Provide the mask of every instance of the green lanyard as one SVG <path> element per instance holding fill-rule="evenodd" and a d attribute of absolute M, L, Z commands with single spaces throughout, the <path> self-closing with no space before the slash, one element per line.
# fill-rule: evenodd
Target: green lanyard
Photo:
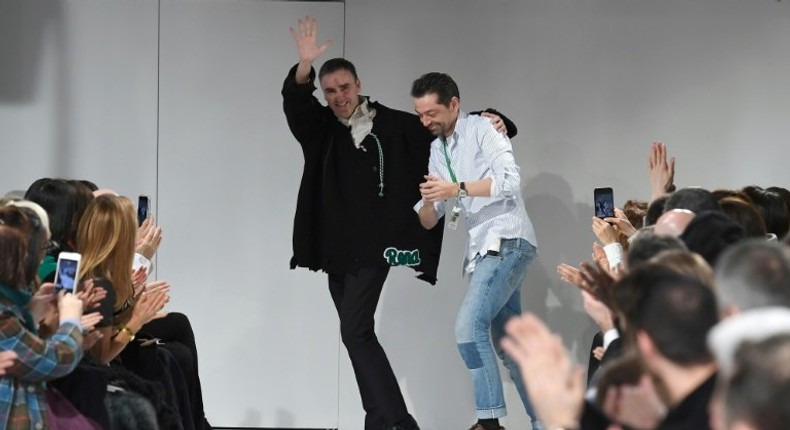
<path fill-rule="evenodd" d="M 447 142 L 445 138 L 442 139 L 442 140 L 445 158 L 447 167 L 453 183 L 457 183 L 458 182 L 451 165 L 450 159 L 447 150 Z"/>

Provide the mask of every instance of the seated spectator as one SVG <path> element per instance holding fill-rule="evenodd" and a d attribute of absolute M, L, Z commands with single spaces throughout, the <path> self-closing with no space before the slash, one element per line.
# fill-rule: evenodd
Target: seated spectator
<path fill-rule="evenodd" d="M 44 381 L 68 374 L 74 369 L 82 355 L 82 330 L 90 330 L 101 318 L 99 314 L 83 315 L 83 302 L 73 294 L 63 293 L 57 295 L 57 305 L 60 324 L 56 332 L 47 341 L 37 336 L 36 316 L 37 309 L 45 302 L 32 293 L 30 280 L 35 278 L 35 269 L 38 265 L 40 249 L 45 243 L 41 220 L 32 218 L 21 209 L 13 207 L 0 208 L 0 311 L 0 350 L 13 352 L 17 357 L 13 365 L 5 370 L 5 374 L 0 381 L 0 392 L 8 408 L 6 413 L 0 415 L 0 427 L 10 429 L 47 428 L 48 424 L 44 396 Z"/>
<path fill-rule="evenodd" d="M 663 235 L 675 237 L 680 237 L 696 215 L 694 212 L 686 209 L 669 209 L 664 212 L 655 223 L 654 232 L 659 235 Z"/>
<path fill-rule="evenodd" d="M 626 256 L 626 261 L 628 269 L 633 269 L 646 262 L 663 251 L 672 250 L 687 250 L 685 244 L 678 238 L 670 236 L 659 235 L 648 230 L 643 230 L 637 233 L 632 241 L 628 252 Z"/>
<path fill-rule="evenodd" d="M 107 296 L 102 302 L 100 311 L 107 321 L 100 327 L 103 337 L 94 347 L 91 352 L 99 363 L 107 364 L 124 351 L 123 363 L 125 367 L 145 378 L 161 381 L 165 386 L 169 406 L 179 412 L 184 428 L 188 430 L 195 428 L 189 396 L 183 374 L 171 353 L 163 348 L 144 348 L 138 342 L 129 349 L 127 347 L 144 326 L 157 318 L 168 300 L 166 285 L 158 284 L 158 289 L 146 288 L 136 295 L 132 280 L 131 270 L 137 232 L 137 221 L 133 205 L 128 199 L 111 194 L 104 194 L 94 199 L 87 208 L 80 222 L 77 235 L 77 247 L 82 256 L 80 278 L 88 277 L 107 291 Z"/>
<path fill-rule="evenodd" d="M 644 223 L 644 227 L 652 226 L 655 225 L 660 216 L 664 214 L 666 201 L 668 197 L 666 194 L 652 201 L 649 205 L 645 216 Z"/>
<path fill-rule="evenodd" d="M 664 206 L 664 211 L 669 211 L 673 209 L 685 209 L 698 214 L 707 211 L 720 211 L 717 201 L 711 193 L 711 192 L 701 188 L 684 188 L 674 192 L 668 196 Z"/>
<path fill-rule="evenodd" d="M 684 276 L 697 280 L 712 290 L 714 289 L 714 274 L 712 269 L 704 259 L 698 253 L 683 250 L 675 249 L 663 251 L 651 258 L 649 262 L 664 267 Z"/>
<path fill-rule="evenodd" d="M 637 230 L 641 229 L 644 225 L 645 216 L 647 215 L 648 203 L 644 201 L 632 200 L 627 200 L 623 206 L 623 214 L 636 231 Z"/>
<path fill-rule="evenodd" d="M 731 316 L 750 309 L 775 306 L 790 307 L 790 250 L 786 246 L 757 239 L 750 239 L 735 245 L 726 251 L 721 257 L 720 263 L 715 269 L 715 278 L 717 298 L 722 316 Z"/>
<path fill-rule="evenodd" d="M 715 299 L 711 288 L 694 279 L 680 275 L 664 267 L 647 264 L 631 271 L 620 281 L 615 289 L 615 299 L 617 307 L 626 319 L 627 338 L 631 339 L 648 372 L 666 390 L 668 411 L 658 428 L 709 428 L 707 406 L 712 395 L 716 371 L 716 364 L 706 346 L 706 334 L 718 321 Z M 620 409 L 615 405 L 614 410 Z"/>
<path fill-rule="evenodd" d="M 755 206 L 761 214 L 765 222 L 767 232 L 775 235 L 779 238 L 785 237 L 790 229 L 790 211 L 781 195 L 775 192 L 767 190 L 757 186 L 746 186 L 742 191 L 750 197 Z"/>
<path fill-rule="evenodd" d="M 717 417 L 716 421 L 719 425 L 719 429 L 736 430 L 785 430 L 790 422 L 790 410 L 787 406 L 787 402 L 790 397 L 790 334 L 784 333 L 759 342 L 747 342 L 742 345 L 736 355 L 734 373 L 720 384 L 720 389 L 712 408 Z"/>
<path fill-rule="evenodd" d="M 757 209 L 750 203 L 737 197 L 727 197 L 719 200 L 719 204 L 724 214 L 744 229 L 745 236 L 749 238 L 760 238 L 764 239 L 768 238 L 765 222 Z"/>
<path fill-rule="evenodd" d="M 749 204 L 753 204 L 751 198 L 746 194 L 739 190 L 723 189 L 718 189 L 711 192 L 713 196 L 717 201 L 721 202 L 722 199 L 727 198 L 734 198 L 739 199 Z"/>
<path fill-rule="evenodd" d="M 60 252 L 75 252 L 77 226 L 87 206 L 93 198 L 92 193 L 85 186 L 78 182 L 58 179 L 43 178 L 34 182 L 28 189 L 25 195 L 26 199 L 39 204 L 47 212 L 49 220 L 48 226 L 52 234 L 52 243 L 39 269 L 39 277 L 42 282 L 51 282 L 54 278 L 57 259 Z"/>
<path fill-rule="evenodd" d="M 721 212 L 708 211 L 697 215 L 688 225 L 680 237 L 686 245 L 688 249 L 701 255 L 708 263 L 711 267 L 715 267 L 718 261 L 719 255 L 729 247 L 745 238 L 745 233 L 741 227 Z"/>

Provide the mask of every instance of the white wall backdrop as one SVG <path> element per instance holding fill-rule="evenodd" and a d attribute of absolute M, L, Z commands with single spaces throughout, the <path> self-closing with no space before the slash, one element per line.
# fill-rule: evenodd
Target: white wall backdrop
<path fill-rule="evenodd" d="M 190 310 L 198 336 L 207 415 L 213 425 L 246 427 L 299 428 L 336 427 L 337 409 L 339 340 L 337 318 L 322 276 L 313 272 L 288 270 L 291 253 L 291 229 L 302 166 L 302 151 L 289 132 L 283 116 L 280 89 L 288 69 L 299 60 L 288 29 L 308 13 L 327 23 L 329 30 L 323 35 L 337 41 L 327 55 L 341 56 L 343 43 L 343 5 L 338 3 L 315 4 L 257 1 L 169 1 L 162 1 L 160 83 L 159 214 L 168 238 L 159 255 L 159 276 L 175 285 L 174 307 Z"/>
<path fill-rule="evenodd" d="M 166 238 L 158 259 L 158 276 L 174 283 L 172 308 L 189 314 L 196 328 L 207 415 L 215 426 L 362 429 L 362 412 L 351 368 L 338 337 L 336 317 L 321 274 L 288 270 L 293 210 L 301 169 L 301 154 L 284 121 L 279 92 L 284 74 L 297 58 L 287 29 L 308 12 L 321 20 L 320 36 L 336 40 L 327 58 L 343 54 L 357 65 L 364 93 L 392 107 L 412 111 L 409 84 L 424 71 L 446 71 L 458 80 L 465 109 L 497 107 L 514 119 L 521 130 L 513 142 L 522 171 L 524 197 L 538 232 L 540 251 L 524 286 L 524 307 L 546 318 L 584 364 L 593 330 L 572 287 L 560 284 L 554 269 L 559 262 L 575 263 L 589 256 L 592 187 L 613 186 L 618 205 L 628 198 L 648 198 L 645 159 L 650 141 L 663 140 L 678 160 L 677 184 L 736 188 L 748 184 L 787 186 L 790 126 L 790 5 L 769 0 L 662 0 L 493 0 L 475 3 L 446 0 L 349 0 L 344 4 L 229 0 L 104 0 L 10 0 L 0 3 L 0 191 L 22 189 L 41 176 L 86 178 L 130 196 L 152 194 Z M 471 387 L 453 340 L 453 323 L 466 286 L 459 273 L 465 238 L 459 232 L 448 232 L 437 287 L 418 282 L 408 270 L 392 270 L 379 310 L 379 332 L 409 405 L 424 430 L 463 428 L 474 422 Z M 506 384 L 510 414 L 503 422 L 507 428 L 529 428 L 512 384 Z"/>
<path fill-rule="evenodd" d="M 0 172 L 1 191 L 24 189 L 38 177 L 89 178 L 101 186 L 113 188 L 127 195 L 144 194 L 155 195 L 156 188 L 157 96 L 157 3 L 150 1 L 90 1 L 13 0 L 0 2 L 0 157 L 4 165 Z"/>

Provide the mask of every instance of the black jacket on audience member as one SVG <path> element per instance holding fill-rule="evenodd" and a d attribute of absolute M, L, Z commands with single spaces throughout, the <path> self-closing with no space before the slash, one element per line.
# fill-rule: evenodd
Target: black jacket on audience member
<path fill-rule="evenodd" d="M 674 408 L 670 409 L 664 419 L 655 430 L 706 430 L 710 429 L 709 405 L 715 388 L 716 374 L 714 374 L 699 386 Z M 585 400 L 580 425 L 580 430 L 606 430 L 612 423 L 605 415 L 598 410 L 596 406 Z"/>

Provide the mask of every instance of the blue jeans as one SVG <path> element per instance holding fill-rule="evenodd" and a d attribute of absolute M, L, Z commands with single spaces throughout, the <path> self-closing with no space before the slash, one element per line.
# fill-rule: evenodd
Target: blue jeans
<path fill-rule="evenodd" d="M 524 386 L 517 364 L 505 354 L 500 345 L 500 341 L 504 335 L 504 326 L 508 319 L 521 314 L 521 288 L 529 263 L 536 257 L 536 248 L 525 239 L 504 239 L 498 255 L 487 254 L 477 257 L 477 262 L 469 283 L 469 288 L 459 311 L 455 328 L 456 340 L 460 354 L 472 376 L 475 398 L 477 419 L 490 419 L 504 417 L 507 413 L 504 400 L 503 387 L 496 358 L 497 354 L 509 372 L 524 405 L 526 411 L 533 421 L 533 428 L 540 428 L 540 424 L 535 422 L 535 415 Z"/>

